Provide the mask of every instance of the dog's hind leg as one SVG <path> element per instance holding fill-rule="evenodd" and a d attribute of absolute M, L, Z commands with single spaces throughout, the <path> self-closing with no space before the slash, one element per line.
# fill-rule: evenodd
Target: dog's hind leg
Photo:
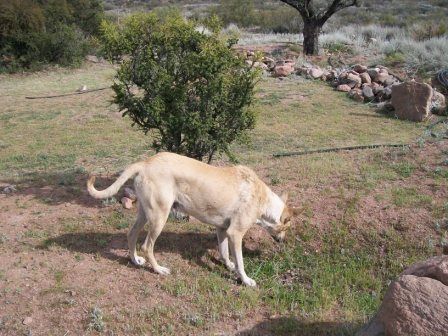
<path fill-rule="evenodd" d="M 170 207 L 167 207 L 167 209 L 154 209 L 146 215 L 149 217 L 149 224 L 148 233 L 142 248 L 145 252 L 149 262 L 153 268 L 155 272 L 156 272 L 162 275 L 170 275 L 170 269 L 159 265 L 156 260 L 154 254 L 154 247 L 155 243 L 163 228 L 167 220 L 169 215 Z"/>
<path fill-rule="evenodd" d="M 138 238 L 139 233 L 147 221 L 146 216 L 141 206 L 139 206 L 138 215 L 136 221 L 128 233 L 127 237 L 128 241 L 129 251 L 132 262 L 136 265 L 140 266 L 144 265 L 146 261 L 144 258 L 137 255 L 136 247 L 136 243 Z"/>
<path fill-rule="evenodd" d="M 235 269 L 235 265 L 229 258 L 229 251 L 228 238 L 226 233 L 226 229 L 218 228 L 217 229 L 218 247 L 221 258 L 221 260 L 229 270 L 234 271 Z"/>
<path fill-rule="evenodd" d="M 227 232 L 227 235 L 229 239 L 231 252 L 235 259 L 236 265 L 236 271 L 242 281 L 245 285 L 253 287 L 256 286 L 256 282 L 248 276 L 245 272 L 243 259 L 242 252 L 242 240 L 244 233 L 248 230 L 232 230 L 230 227 Z"/>

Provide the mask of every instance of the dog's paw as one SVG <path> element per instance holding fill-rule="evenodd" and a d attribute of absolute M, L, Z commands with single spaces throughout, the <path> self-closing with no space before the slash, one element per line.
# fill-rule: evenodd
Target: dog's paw
<path fill-rule="evenodd" d="M 245 285 L 251 287 L 256 287 L 257 284 L 256 283 L 254 280 L 248 277 L 246 277 L 246 278 L 242 280 Z"/>
<path fill-rule="evenodd" d="M 156 268 L 153 269 L 158 273 L 162 275 L 169 275 L 171 273 L 170 269 L 165 267 L 159 266 Z"/>
<path fill-rule="evenodd" d="M 235 264 L 233 262 L 229 261 L 225 263 L 225 264 L 228 269 L 228 270 L 233 271 L 235 271 Z"/>
<path fill-rule="evenodd" d="M 143 266 L 146 262 L 146 261 L 143 257 L 137 256 L 136 255 L 135 259 L 133 258 L 132 260 L 135 265 L 139 266 Z"/>

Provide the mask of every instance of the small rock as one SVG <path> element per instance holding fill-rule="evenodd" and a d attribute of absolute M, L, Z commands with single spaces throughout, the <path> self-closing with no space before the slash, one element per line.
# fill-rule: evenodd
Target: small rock
<path fill-rule="evenodd" d="M 121 202 L 122 206 L 126 209 L 131 209 L 133 207 L 132 202 L 132 200 L 130 198 L 124 197 L 121 200 Z"/>
<path fill-rule="evenodd" d="M 355 88 L 350 91 L 348 95 L 350 95 L 348 96 L 356 101 L 360 102 L 364 102 L 364 98 L 363 93 L 361 89 L 357 89 Z"/>
<path fill-rule="evenodd" d="M 377 68 L 371 68 L 367 70 L 367 72 L 371 78 L 371 79 L 375 79 L 379 72 L 379 69 Z"/>
<path fill-rule="evenodd" d="M 268 70 L 268 66 L 265 63 L 256 61 L 255 62 L 251 60 L 246 60 L 246 64 L 253 67 L 254 68 L 259 68 L 263 70 Z"/>
<path fill-rule="evenodd" d="M 358 75 L 352 74 L 354 73 L 349 73 L 346 78 L 347 82 L 348 85 L 353 88 L 354 87 L 360 87 L 362 83 L 361 77 Z"/>
<path fill-rule="evenodd" d="M 347 78 L 348 74 L 348 72 L 344 71 L 340 73 L 338 77 L 338 80 L 341 81 L 345 80 Z"/>
<path fill-rule="evenodd" d="M 100 61 L 98 57 L 94 55 L 88 55 L 85 57 L 86 61 L 94 63 L 99 63 Z"/>
<path fill-rule="evenodd" d="M 355 71 L 359 74 L 363 73 L 367 71 L 367 67 L 363 65 L 358 64 L 354 66 L 353 69 Z"/>
<path fill-rule="evenodd" d="M 72 290 L 65 290 L 64 292 L 70 295 L 71 296 L 75 296 L 76 294 L 76 292 Z"/>
<path fill-rule="evenodd" d="M 130 199 L 134 202 L 137 200 L 137 197 L 133 189 L 132 189 L 128 187 L 127 187 L 125 188 L 124 189 L 124 197 L 126 197 Z"/>
<path fill-rule="evenodd" d="M 306 75 L 308 73 L 309 69 L 310 68 L 303 66 L 301 66 L 296 68 L 296 73 L 299 75 Z"/>
<path fill-rule="evenodd" d="M 326 75 L 328 81 L 331 81 L 337 78 L 338 76 L 337 71 L 335 70 L 330 70 L 328 75 Z"/>
<path fill-rule="evenodd" d="M 335 88 L 336 88 L 340 85 L 338 80 L 336 79 L 334 79 L 330 81 L 330 85 Z"/>
<path fill-rule="evenodd" d="M 272 58 L 267 57 L 263 57 L 262 62 L 267 65 L 267 66 L 271 71 L 275 66 L 275 60 Z"/>
<path fill-rule="evenodd" d="M 392 93 L 392 86 L 387 86 L 389 87 L 385 87 L 382 93 L 382 98 L 386 100 L 391 99 Z"/>
<path fill-rule="evenodd" d="M 369 101 L 373 100 L 373 99 L 375 96 L 371 87 L 367 85 L 365 85 L 362 89 L 362 93 L 365 98 Z"/>
<path fill-rule="evenodd" d="M 23 325 L 30 325 L 33 321 L 34 320 L 30 317 L 25 317 L 22 322 Z"/>
<path fill-rule="evenodd" d="M 391 86 L 398 83 L 397 79 L 394 76 L 390 75 L 389 75 L 384 82 L 384 85 L 387 86 Z"/>
<path fill-rule="evenodd" d="M 3 193 L 5 194 L 9 194 L 17 191 L 16 186 L 14 185 L 7 185 L 7 186 L 3 188 Z"/>
<path fill-rule="evenodd" d="M 351 87 L 346 84 L 341 84 L 343 85 L 338 85 L 337 87 L 337 91 L 346 92 L 350 92 L 351 88 Z"/>
<path fill-rule="evenodd" d="M 294 69 L 292 66 L 288 65 L 278 65 L 274 68 L 273 72 L 273 76 L 276 77 L 285 77 L 291 74 L 294 70 Z"/>
<path fill-rule="evenodd" d="M 80 87 L 75 91 L 78 92 L 84 92 L 88 90 L 88 89 L 86 85 L 84 85 Z"/>
<path fill-rule="evenodd" d="M 373 82 L 372 85 L 372 90 L 375 95 L 379 95 L 378 94 L 383 92 L 384 91 L 384 87 L 381 85 L 377 83 Z"/>
<path fill-rule="evenodd" d="M 381 71 L 380 71 L 374 79 L 374 81 L 381 84 L 385 84 L 386 80 L 390 79 L 389 78 L 389 74 L 387 72 Z"/>
<path fill-rule="evenodd" d="M 309 73 L 309 74 L 313 79 L 317 79 L 323 76 L 324 74 L 324 72 L 319 68 L 312 68 Z"/>
<path fill-rule="evenodd" d="M 360 74 L 360 77 L 362 81 L 362 83 L 371 83 L 372 81 L 370 75 L 366 72 L 364 72 Z"/>

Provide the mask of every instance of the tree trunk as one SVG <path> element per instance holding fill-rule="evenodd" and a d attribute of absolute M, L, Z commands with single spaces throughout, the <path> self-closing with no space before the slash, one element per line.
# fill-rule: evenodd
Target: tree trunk
<path fill-rule="evenodd" d="M 321 31 L 322 25 L 314 20 L 304 20 L 304 27 L 303 31 L 304 41 L 303 52 L 307 55 L 318 55 L 319 51 L 318 38 Z"/>

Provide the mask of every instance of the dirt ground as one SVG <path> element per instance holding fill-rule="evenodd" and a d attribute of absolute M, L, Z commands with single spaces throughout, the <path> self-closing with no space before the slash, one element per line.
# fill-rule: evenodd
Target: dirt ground
<path fill-rule="evenodd" d="M 115 329 L 108 334 L 121 334 L 128 326 L 129 316 L 142 309 L 150 312 L 162 306 L 184 307 L 187 312 L 192 303 L 181 300 L 163 289 L 166 278 L 155 274 L 148 267 L 138 268 L 131 264 L 128 257 L 125 227 L 114 231 L 107 223 L 117 212 L 132 221 L 136 210 L 123 210 L 119 204 L 107 205 L 92 199 L 83 191 L 74 194 L 69 187 L 58 187 L 54 185 L 32 186 L 34 185 L 17 185 L 17 191 L 0 195 L 0 236 L 2 240 L 0 265 L 2 286 L 0 294 L 2 305 L 1 328 L 4 335 L 30 334 L 39 335 L 90 334 L 89 327 L 90 322 L 89 313 L 92 306 L 99 307 L 108 312 L 106 320 L 114 320 Z M 175 273 L 170 277 L 176 277 L 183 273 L 197 272 L 201 275 L 219 266 L 213 261 L 216 256 L 216 240 L 213 231 L 193 220 L 188 224 L 170 223 L 159 239 L 157 245 L 157 256 L 161 263 L 170 265 Z M 377 231 L 385 230 L 391 226 L 421 241 L 434 233 L 432 212 L 426 209 L 402 208 L 396 209 L 386 200 L 374 198 L 390 185 L 385 182 L 376 187 L 374 191 L 359 200 L 356 220 L 351 224 L 355 233 L 358 227 L 367 225 Z M 301 179 L 289 180 L 289 184 L 280 186 L 294 192 L 297 207 L 306 205 L 311 215 L 310 219 L 318 231 L 324 231 L 332 218 L 343 216 L 339 189 L 344 183 L 344 177 L 335 174 L 327 185 L 301 188 Z M 190 334 L 214 334 L 263 335 L 263 329 L 270 330 L 275 317 L 270 318 L 268 309 L 257 307 L 240 320 L 231 316 L 221 317 L 206 330 L 184 331 Z M 413 148 L 407 155 L 410 160 L 430 170 L 439 164 L 443 153 L 448 151 L 448 142 L 444 141 Z M 394 182 L 395 186 L 419 186 L 420 192 L 432 195 L 434 202 L 442 202 L 448 198 L 447 188 L 440 188 L 423 173 L 415 173 L 410 180 Z M 258 231 L 252 231 L 245 239 L 246 253 L 263 253 L 264 249 L 275 250 L 276 246 L 268 236 Z M 233 276 L 222 270 L 233 291 L 238 292 L 240 286 Z M 384 246 L 372 246 L 372 252 L 385 253 Z M 85 176 L 78 176 L 74 184 L 85 184 Z M 106 185 L 112 182 L 111 178 L 102 180 L 100 185 Z M 318 251 L 322 242 L 317 240 L 313 247 Z M 345 153 L 347 157 L 356 153 Z M 387 157 L 390 153 L 380 153 Z M 135 331 L 134 326 L 127 329 Z"/>

